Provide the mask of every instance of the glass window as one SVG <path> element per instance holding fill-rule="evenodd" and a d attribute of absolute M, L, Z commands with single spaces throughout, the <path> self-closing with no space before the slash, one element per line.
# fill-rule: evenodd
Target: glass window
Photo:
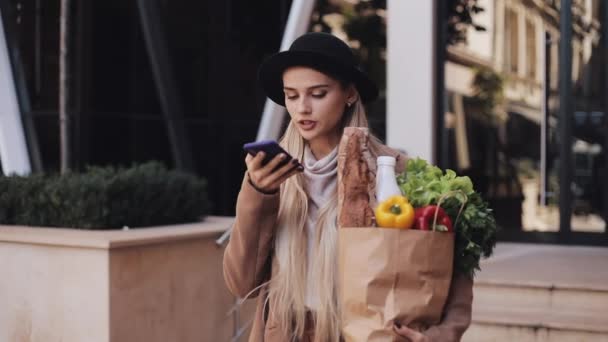
<path fill-rule="evenodd" d="M 292 0 L 277 0 L 258 2 L 240 0 L 224 1 L 173 1 L 159 0 L 150 2 L 158 5 L 162 16 L 155 25 L 161 28 L 159 36 L 152 37 L 153 42 L 166 41 L 169 63 L 159 66 L 174 78 L 177 97 L 183 116 L 174 120 L 185 127 L 186 143 L 191 147 L 195 173 L 207 178 L 215 215 L 229 215 L 234 213 L 234 205 L 245 167 L 242 144 L 255 139 L 263 107 L 266 99 L 257 83 L 256 76 L 257 67 L 266 56 L 277 51 Z M 73 118 L 73 146 L 76 168 L 92 165 L 128 165 L 149 160 L 160 160 L 172 168 L 174 157 L 169 138 L 166 118 L 162 108 L 136 1 L 105 0 L 101 1 L 75 1 L 71 35 L 72 42 Z M 32 111 L 23 115 L 33 115 L 43 167 L 46 171 L 57 172 L 59 164 L 58 93 L 59 0 L 9 0 L 0 3 L 10 5 L 11 20 L 16 26 L 15 39 L 21 60 Z"/>
<path fill-rule="evenodd" d="M 455 90 L 449 93 L 445 117 L 447 136 L 449 141 L 446 145 L 449 167 L 470 176 L 494 209 L 498 223 L 508 233 L 517 233 L 520 237 L 529 232 L 558 232 L 560 228 L 560 210 L 572 208 L 571 230 L 575 232 L 606 232 L 608 182 L 603 175 L 608 174 L 607 159 L 608 128 L 606 90 L 608 73 L 605 63 L 607 37 L 598 38 L 605 28 L 590 27 L 588 32 L 573 35 L 572 75 L 574 79 L 572 101 L 574 105 L 572 146 L 569 152 L 572 156 L 572 165 L 564 165 L 560 147 L 565 137 L 560 136 L 562 125 L 570 125 L 569 119 L 562 122 L 559 111 L 559 79 L 563 64 L 559 59 L 559 25 L 546 20 L 546 14 L 534 6 L 527 6 L 524 13 L 508 7 L 504 11 L 505 31 L 496 33 L 494 39 L 505 41 L 503 72 L 496 70 L 494 57 L 487 57 L 486 67 L 471 67 L 460 61 L 450 61 L 461 65 L 458 75 L 463 76 L 467 66 L 471 82 L 469 91 Z M 572 184 L 563 190 L 560 185 L 562 173 L 567 167 L 573 172 Z M 547 46 L 539 33 L 541 20 L 552 38 Z M 518 43 L 520 15 L 524 16 L 525 41 Z M 572 203 L 560 203 L 560 191 L 572 191 Z M 518 60 L 520 43 L 525 50 L 525 70 L 521 70 Z M 529 82 L 530 79 L 541 81 L 547 72 L 546 84 L 549 89 L 545 95 L 543 82 Z M 524 71 L 526 79 L 511 76 L 519 71 Z M 575 14 L 574 25 L 579 25 L 580 21 Z M 465 46 L 461 48 L 472 50 L 475 46 Z M 545 46 L 548 59 L 543 59 Z M 585 6 L 584 11 L 590 11 L 591 7 Z M 585 49 L 592 45 L 591 53 Z M 468 51 L 472 56 L 476 51 Z"/>
<path fill-rule="evenodd" d="M 31 107 L 34 112 L 40 112 L 56 111 L 58 107 L 59 61 L 59 0 L 11 0 L 7 2 L 8 7 L 7 12 L 13 15 L 11 26 L 15 29 L 16 44 L 19 49 L 20 62 L 23 69 Z"/>
<path fill-rule="evenodd" d="M 505 25 L 505 40 L 504 69 L 509 72 L 517 74 L 518 70 L 519 48 L 519 25 L 517 12 L 510 8 L 506 8 Z"/>
<path fill-rule="evenodd" d="M 537 62 L 538 64 L 537 51 L 538 47 L 537 40 L 537 34 L 536 27 L 531 19 L 527 18 L 526 21 L 526 38 L 527 76 L 532 79 L 535 80 L 537 76 Z"/>
<path fill-rule="evenodd" d="M 600 20 L 601 15 L 600 10 L 600 4 L 601 0 L 592 0 L 592 18 L 596 20 Z"/>

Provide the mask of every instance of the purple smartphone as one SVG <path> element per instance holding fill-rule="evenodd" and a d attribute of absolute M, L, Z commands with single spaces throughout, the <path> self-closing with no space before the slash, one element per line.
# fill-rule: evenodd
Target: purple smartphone
<path fill-rule="evenodd" d="M 265 140 L 256 142 L 248 143 L 243 146 L 244 150 L 253 156 L 255 156 L 258 152 L 262 151 L 266 154 L 263 160 L 263 166 L 269 162 L 276 156 L 281 153 L 283 153 L 287 156 L 275 169 L 275 170 L 290 162 L 293 158 L 290 154 L 281 147 L 276 141 L 272 140 Z M 300 166 L 299 162 L 295 167 Z"/>

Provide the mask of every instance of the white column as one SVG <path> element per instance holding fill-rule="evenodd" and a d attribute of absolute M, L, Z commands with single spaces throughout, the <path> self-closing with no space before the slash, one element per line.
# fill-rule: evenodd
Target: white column
<path fill-rule="evenodd" d="M 293 41 L 301 35 L 307 32 L 315 2 L 311 0 L 293 0 L 286 25 L 281 44 L 280 51 L 287 50 Z M 279 139 L 280 131 L 285 114 L 285 108 L 275 103 L 267 98 L 265 105 L 260 125 L 258 131 L 257 140 L 274 139 Z"/>
<path fill-rule="evenodd" d="M 434 121 L 434 63 L 435 1 L 403 0 L 388 0 L 387 7 L 387 107 L 387 143 L 390 147 L 406 150 L 410 156 L 423 158 L 431 162 L 435 163 L 433 150 L 435 142 Z"/>
<path fill-rule="evenodd" d="M 28 174 L 31 170 L 29 156 L 22 124 L 14 79 L 10 61 L 8 49 L 1 14 L 0 17 L 0 159 L 4 174 Z"/>

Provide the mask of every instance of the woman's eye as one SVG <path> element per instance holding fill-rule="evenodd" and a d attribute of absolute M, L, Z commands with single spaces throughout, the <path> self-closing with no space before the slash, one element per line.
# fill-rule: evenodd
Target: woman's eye
<path fill-rule="evenodd" d="M 293 95 L 289 96 L 291 95 L 286 95 L 286 98 L 289 100 L 295 100 L 297 97 L 297 95 Z"/>
<path fill-rule="evenodd" d="M 323 93 L 318 93 L 314 94 L 313 92 L 312 96 L 316 98 L 323 98 L 326 94 L 326 92 L 321 92 Z"/>

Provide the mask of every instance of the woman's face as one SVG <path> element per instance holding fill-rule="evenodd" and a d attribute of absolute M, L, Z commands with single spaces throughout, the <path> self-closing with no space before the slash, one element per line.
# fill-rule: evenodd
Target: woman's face
<path fill-rule="evenodd" d="M 309 142 L 317 140 L 336 144 L 339 137 L 340 122 L 346 107 L 347 103 L 353 103 L 356 98 L 356 92 L 354 86 L 345 87 L 338 81 L 320 72 L 308 67 L 294 66 L 286 70 L 283 74 L 283 80 L 286 108 L 302 137 Z"/>

